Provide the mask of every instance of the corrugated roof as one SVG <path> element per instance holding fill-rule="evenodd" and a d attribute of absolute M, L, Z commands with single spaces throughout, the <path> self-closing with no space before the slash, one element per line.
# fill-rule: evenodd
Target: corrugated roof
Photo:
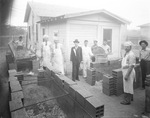
<path fill-rule="evenodd" d="M 144 24 L 137 27 L 150 27 L 150 23 L 148 23 Z"/>

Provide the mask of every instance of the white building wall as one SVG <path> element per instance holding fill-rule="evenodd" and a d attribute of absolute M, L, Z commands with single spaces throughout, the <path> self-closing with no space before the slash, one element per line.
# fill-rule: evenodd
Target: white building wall
<path fill-rule="evenodd" d="M 141 27 L 141 36 L 145 37 L 150 38 L 150 27 Z"/>
<path fill-rule="evenodd" d="M 103 29 L 112 29 L 112 55 L 109 56 L 114 57 L 120 57 L 120 51 L 121 45 L 120 47 L 121 42 L 122 41 L 120 41 L 123 35 L 123 31 L 121 34 L 121 31 L 123 27 L 121 27 L 121 24 L 115 23 L 115 22 L 105 18 L 101 16 L 93 15 L 94 16 L 83 18 L 84 17 L 69 20 L 68 23 L 70 25 L 68 29 L 69 30 L 67 34 L 70 36 L 68 36 L 69 42 L 68 53 L 70 53 L 70 49 L 73 45 L 73 40 L 77 38 L 77 39 L 81 40 L 80 46 L 81 44 L 82 46 L 85 39 L 89 41 L 89 46 L 92 46 L 93 44 L 93 40 L 97 39 L 100 46 L 101 44 L 102 46 L 103 38 Z M 93 21 L 95 18 L 95 22 Z M 86 18 L 90 17 L 89 18 L 89 19 Z M 98 21 L 99 20 L 101 21 Z"/>
<path fill-rule="evenodd" d="M 66 23 L 65 21 L 63 22 L 54 22 L 56 23 L 52 22 L 48 22 L 40 24 L 40 31 L 39 36 L 40 34 L 39 38 L 40 36 L 38 45 L 39 49 L 38 47 L 38 53 L 40 56 L 40 52 L 39 52 L 41 48 L 41 46 L 43 39 L 43 27 L 45 30 L 45 34 L 49 36 L 49 41 L 52 43 L 54 43 L 54 32 L 58 32 L 58 38 L 61 44 L 62 43 L 64 46 L 64 52 L 66 52 L 66 49 L 67 51 L 65 44 L 66 46 Z"/>
<path fill-rule="evenodd" d="M 30 45 L 34 48 L 38 47 L 36 39 L 36 24 L 40 19 L 40 17 L 39 17 L 34 13 L 31 11 L 29 16 L 28 23 L 28 28 L 30 25 L 30 39 L 29 36 L 29 29 L 28 32 L 28 45 Z M 40 30 L 40 26 L 39 24 L 39 28 Z"/>

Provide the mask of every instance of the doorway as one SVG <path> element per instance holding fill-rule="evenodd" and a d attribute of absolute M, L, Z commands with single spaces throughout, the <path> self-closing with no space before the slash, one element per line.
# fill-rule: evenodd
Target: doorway
<path fill-rule="evenodd" d="M 112 29 L 103 29 L 103 43 L 105 40 L 110 47 L 110 50 L 112 50 Z"/>

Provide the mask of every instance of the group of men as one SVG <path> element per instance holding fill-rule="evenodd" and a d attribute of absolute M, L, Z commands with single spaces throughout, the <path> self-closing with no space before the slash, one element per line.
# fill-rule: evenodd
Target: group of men
<path fill-rule="evenodd" d="M 44 35 L 43 37 L 43 41 L 41 49 L 41 58 L 42 62 L 41 67 L 42 65 L 43 69 L 47 69 L 45 68 L 49 66 L 49 65 L 55 67 L 53 68 L 62 74 L 64 74 L 64 53 L 62 48 L 62 44 L 60 44 L 58 38 L 54 38 L 54 43 L 52 44 L 49 40 L 49 39 L 48 35 Z"/>
<path fill-rule="evenodd" d="M 134 94 L 133 87 L 133 83 L 136 78 L 135 76 L 135 72 L 134 67 L 136 63 L 136 59 L 135 55 L 132 50 L 132 42 L 128 41 L 129 42 L 125 42 L 124 46 L 125 48 L 125 52 L 124 56 L 122 60 L 122 65 L 123 81 L 124 95 L 124 99 L 121 103 L 121 104 L 126 105 L 132 104 L 131 103 L 132 100 L 133 102 L 133 92 Z M 144 40 L 143 40 L 139 42 L 140 47 L 141 45 L 141 50 L 139 52 L 139 59 L 141 68 L 142 78 L 142 89 L 145 89 L 145 82 L 147 71 L 147 62 L 150 61 L 150 52 L 147 48 L 148 44 L 148 42 Z"/>
<path fill-rule="evenodd" d="M 91 47 L 88 46 L 88 40 L 86 40 L 85 39 L 84 44 L 81 48 L 79 45 L 79 42 L 77 38 L 75 41 L 74 39 L 74 42 L 75 46 L 71 48 L 71 51 L 70 60 L 72 63 L 72 79 L 73 81 L 78 80 L 79 80 L 79 68 L 81 63 L 83 66 L 83 76 L 86 80 L 87 74 L 87 70 L 90 66 L 90 62 L 92 61 L 92 57 L 96 56 L 93 53 L 94 49 L 96 49 L 100 46 L 98 46 L 98 41 L 96 40 L 94 40 L 94 45 Z M 105 41 L 103 44 L 103 47 L 101 46 L 104 50 L 106 54 L 109 54 L 110 50 L 110 48 L 106 43 Z"/>
<path fill-rule="evenodd" d="M 49 65 L 47 64 L 52 64 L 50 65 L 54 67 L 55 71 L 56 70 L 62 74 L 66 74 L 65 73 L 64 63 L 66 59 L 65 58 L 64 52 L 62 46 L 59 41 L 58 38 L 54 38 L 54 43 L 52 44 L 49 40 L 48 34 L 43 36 L 43 41 L 41 49 L 41 56 L 42 64 L 41 64 L 44 69 Z M 79 42 L 77 38 L 74 42 L 73 40 L 75 46 L 71 48 L 70 60 L 72 63 L 72 80 L 74 81 L 79 80 L 79 71 L 80 65 L 82 62 L 83 68 L 83 77 L 86 78 L 87 76 L 87 68 L 91 67 L 90 66 L 91 58 L 94 56 L 92 52 L 92 49 L 99 47 L 97 43 L 99 41 L 94 40 L 94 46 L 93 44 L 92 48 L 88 46 L 88 40 L 86 40 L 85 39 L 84 44 L 81 48 L 79 45 Z M 105 52 L 108 54 L 109 50 L 110 52 L 110 48 L 105 42 L 103 46 L 104 48 L 105 46 L 104 50 L 108 50 Z"/>
<path fill-rule="evenodd" d="M 132 104 L 131 103 L 132 100 L 133 102 L 133 94 L 134 92 L 133 87 L 133 83 L 136 78 L 135 76 L 135 72 L 134 68 L 136 63 L 136 57 L 132 50 L 132 45 L 133 45 L 131 41 L 128 41 L 124 43 L 124 45 L 125 53 L 122 59 L 122 66 L 123 80 L 124 98 L 121 104 L 126 105 Z M 90 62 L 92 60 L 90 60 L 93 55 L 93 54 L 90 47 L 88 47 L 88 42 L 86 39 L 84 42 L 84 46 L 82 47 L 78 46 L 79 42 L 77 39 L 74 42 L 75 46 L 73 48 L 72 46 L 70 59 L 72 62 L 73 67 L 72 70 L 72 78 L 75 82 L 75 80 L 79 80 L 79 75 L 78 77 L 79 72 L 79 68 L 81 63 L 83 63 L 83 77 L 86 78 L 87 76 L 87 71 L 86 73 L 88 66 L 89 68 Z M 143 40 L 139 42 L 140 47 L 141 45 L 141 49 L 139 52 L 139 59 L 141 68 L 142 78 L 142 87 L 144 90 L 145 86 L 145 81 L 147 70 L 147 63 L 145 62 L 150 61 L 150 52 L 148 49 L 147 51 L 148 42 L 144 40 Z M 98 42 L 94 42 L 94 46 L 92 46 L 92 50 L 96 47 L 96 43 Z M 107 49 L 109 49 L 108 47 Z"/>
<path fill-rule="evenodd" d="M 135 55 L 132 50 L 132 45 L 133 45 L 131 41 L 128 41 L 124 43 L 124 45 L 125 53 L 122 59 L 122 64 L 123 82 L 124 96 L 124 100 L 120 103 L 124 105 L 129 105 L 133 99 L 133 92 L 134 94 L 133 87 L 133 83 L 136 77 L 135 76 L 135 72 L 134 68 L 136 63 L 136 59 Z M 71 49 L 70 60 L 72 63 L 72 80 L 74 81 L 78 80 L 79 82 L 79 70 L 81 63 L 83 66 L 83 77 L 86 78 L 87 76 L 87 68 L 91 67 L 90 66 L 91 58 L 94 56 L 93 51 L 95 48 L 99 47 L 97 43 L 99 42 L 95 40 L 94 41 L 94 45 L 91 47 L 88 46 L 88 40 L 86 40 L 85 39 L 84 44 L 81 48 L 79 45 L 79 43 L 78 39 L 76 39 L 72 42 L 74 42 L 74 46 Z M 62 48 L 62 44 L 60 44 L 58 38 L 56 38 L 55 37 L 53 45 L 48 39 L 49 39 L 48 35 L 44 35 L 41 50 L 42 67 L 45 69 L 48 65 L 49 64 L 51 63 L 52 66 L 62 74 L 65 74 L 64 67 L 64 52 Z M 142 88 L 145 89 L 145 82 L 147 71 L 147 61 L 150 61 L 150 52 L 147 48 L 148 44 L 148 42 L 144 40 L 143 40 L 139 42 L 140 47 L 141 45 L 141 49 L 139 52 L 139 59 L 141 68 L 142 78 Z M 104 43 L 103 41 L 103 46 L 101 46 L 104 50 L 106 54 L 109 54 L 110 52 L 110 48 L 105 41 Z M 18 45 L 18 47 L 22 46 L 22 37 L 19 37 L 19 39 L 17 43 Z"/>

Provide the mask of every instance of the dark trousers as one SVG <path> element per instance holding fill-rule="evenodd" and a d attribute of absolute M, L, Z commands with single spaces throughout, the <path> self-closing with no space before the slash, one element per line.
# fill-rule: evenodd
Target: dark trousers
<path fill-rule="evenodd" d="M 133 99 L 133 94 L 128 93 L 124 93 L 124 100 L 125 102 L 130 103 Z"/>
<path fill-rule="evenodd" d="M 147 64 L 145 60 L 141 60 L 140 64 L 141 68 L 142 78 L 142 88 L 145 88 L 145 82 L 147 70 L 147 65 L 145 64 Z"/>
<path fill-rule="evenodd" d="M 80 63 L 72 63 L 72 79 L 73 81 L 78 80 L 79 80 L 79 69 Z"/>

